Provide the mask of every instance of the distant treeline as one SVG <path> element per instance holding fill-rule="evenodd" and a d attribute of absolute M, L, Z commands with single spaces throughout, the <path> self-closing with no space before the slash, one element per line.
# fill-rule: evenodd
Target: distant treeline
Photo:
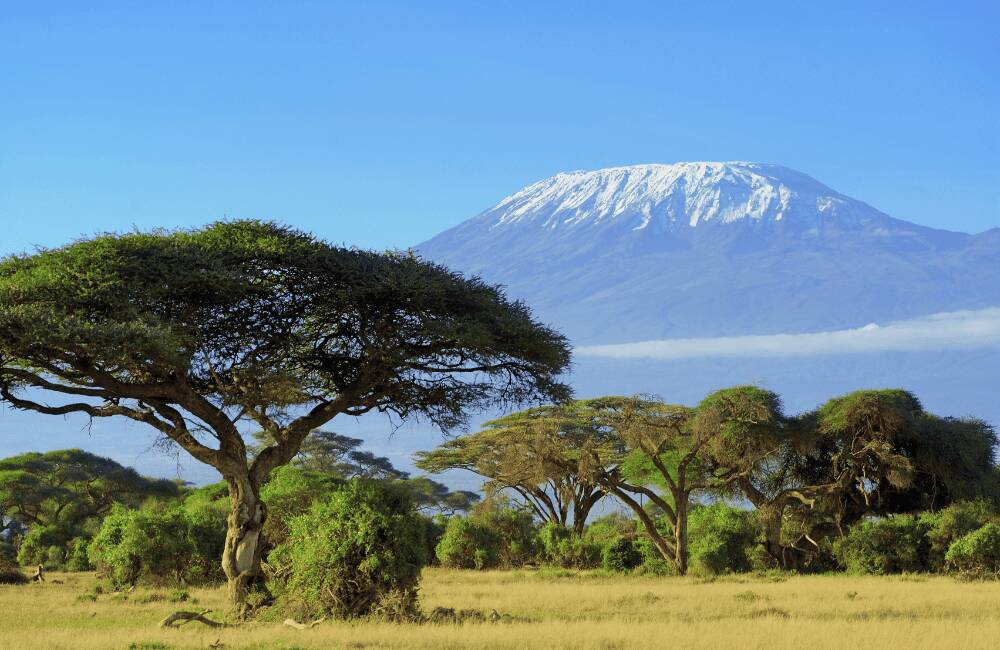
<path fill-rule="evenodd" d="M 859 391 L 832 399 L 815 410 L 795 416 L 785 415 L 778 394 L 752 386 L 739 386 L 712 393 L 695 407 L 667 404 L 653 397 L 606 397 L 530 409 L 489 422 L 482 431 L 450 440 L 433 451 L 418 454 L 418 466 L 425 470 L 467 469 L 484 477 L 486 494 L 515 494 L 535 519 L 545 522 L 534 551 L 527 553 L 529 516 L 516 527 L 513 515 L 495 515 L 450 522 L 437 556 L 447 564 L 472 567 L 512 565 L 532 556 L 567 566 L 641 567 L 683 575 L 690 568 L 712 573 L 772 568 L 799 571 L 845 570 L 875 573 L 951 570 L 992 576 L 1000 566 L 1000 530 L 995 525 L 1000 486 L 993 453 L 998 439 L 991 425 L 979 419 L 941 417 L 927 412 L 913 394 L 903 390 Z M 586 527 L 589 512 L 604 498 L 614 499 L 633 518 L 608 517 Z"/>
<path fill-rule="evenodd" d="M 417 517 L 422 563 L 472 569 L 507 568 L 536 565 L 674 574 L 711 574 L 776 569 L 808 572 L 838 570 L 869 573 L 945 571 L 988 578 L 1000 570 L 1000 479 L 994 464 L 995 431 L 983 420 L 939 417 L 925 411 L 916 397 L 903 390 L 860 391 L 830 400 L 815 411 L 788 417 L 775 393 L 748 385 L 715 392 L 694 407 L 667 404 L 648 396 L 598 398 L 529 409 L 489 422 L 481 431 L 451 439 L 433 451 L 418 453 L 417 466 L 430 473 L 462 468 L 483 476 L 486 500 L 425 477 L 411 478 L 382 457 L 360 450 L 360 440 L 320 430 L 310 435 L 292 466 L 274 471 L 261 491 L 268 513 L 264 530 L 266 567 L 272 577 L 286 574 L 292 553 L 286 545 L 296 521 L 358 479 L 399 492 Z M 200 488 L 139 476 L 135 471 L 78 449 L 20 455 L 0 461 L 0 507 L 3 515 L 2 552 L 24 564 L 74 570 L 98 569 L 120 585 L 142 580 L 194 582 L 222 580 L 217 560 L 224 546 L 229 497 L 224 482 Z M 590 522 L 590 513 L 603 499 L 615 502 L 614 513 Z M 259 433 L 256 441 L 269 445 L 268 435 Z"/>

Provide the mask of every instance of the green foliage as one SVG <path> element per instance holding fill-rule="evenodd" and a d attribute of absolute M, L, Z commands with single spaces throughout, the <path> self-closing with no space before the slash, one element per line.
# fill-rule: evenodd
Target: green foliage
<path fill-rule="evenodd" d="M 446 428 L 460 423 L 469 408 L 527 401 L 540 397 L 565 399 L 569 389 L 555 378 L 569 363 L 570 353 L 564 337 L 534 321 L 525 305 L 506 299 L 501 289 L 410 255 L 363 251 L 332 246 L 306 233 L 272 223 L 244 220 L 214 223 L 198 230 L 104 235 L 28 255 L 11 256 L 0 261 L 0 393 L 15 406 L 39 411 L 37 403 L 18 397 L 19 388 L 30 385 L 60 393 L 45 377 L 103 397 L 135 399 L 135 386 L 148 387 L 166 402 L 196 409 L 186 395 L 166 389 L 162 377 L 184 377 L 188 386 L 221 403 L 279 407 L 316 402 L 316 396 L 339 396 L 354 388 L 381 408 L 403 415 L 419 412 Z M 142 419 L 141 407 L 130 401 L 88 412 Z M 378 376 L 371 385 L 356 386 L 359 376 Z M 93 376 L 101 376 L 99 385 L 114 387 L 95 390 Z M 452 372 L 477 368 L 483 372 Z"/>
<path fill-rule="evenodd" d="M 949 548 L 945 557 L 946 565 L 948 569 L 966 577 L 977 578 L 996 578 L 1000 573 L 1000 525 L 989 523 L 984 526 L 956 540 Z"/>
<path fill-rule="evenodd" d="M 41 564 L 52 571 L 64 568 L 67 552 L 75 538 L 80 540 L 81 530 L 64 524 L 55 525 L 38 525 L 31 527 L 22 540 L 18 553 L 18 561 L 23 565 L 34 565 Z"/>
<path fill-rule="evenodd" d="M 929 527 L 926 521 L 912 515 L 900 515 L 892 517 L 874 520 L 866 520 L 853 527 L 846 536 L 835 541 L 833 545 L 833 552 L 841 566 L 850 573 L 880 575 L 924 571 L 928 568 L 929 545 L 927 534 Z"/>
<path fill-rule="evenodd" d="M 574 530 L 549 522 L 539 530 L 538 537 L 545 561 L 550 564 L 564 568 L 589 569 L 599 566 L 601 562 L 602 546 L 585 533 L 581 535 Z"/>
<path fill-rule="evenodd" d="M 407 473 L 396 469 L 388 458 L 376 456 L 370 452 L 359 449 L 363 439 L 354 438 L 323 430 L 314 430 L 306 437 L 293 461 L 293 465 L 303 470 L 325 474 L 342 479 L 358 477 L 367 477 L 381 479 L 401 479 L 407 477 Z M 252 435 L 260 443 L 255 452 L 275 443 L 273 437 L 265 431 L 259 431 Z"/>
<path fill-rule="evenodd" d="M 642 564 L 640 568 L 642 572 L 657 575 L 677 575 L 674 565 L 664 558 L 651 539 L 648 532 L 636 521 L 637 535 L 633 543 L 642 557 Z M 671 538 L 673 534 L 673 529 L 666 517 L 661 515 L 657 516 L 651 515 L 653 522 L 658 534 L 663 538 Z"/>
<path fill-rule="evenodd" d="M 42 453 L 32 452 L 0 460 L 0 512 L 21 526 L 29 529 L 19 549 L 19 561 L 25 564 L 43 564 L 51 569 L 62 569 L 73 553 L 73 539 L 91 537 L 98 526 L 100 518 L 116 503 L 137 507 L 145 498 L 170 497 L 177 493 L 177 486 L 169 481 L 146 478 L 116 462 L 78 449 L 68 449 Z M 78 553 L 73 567 L 86 567 Z"/>
<path fill-rule="evenodd" d="M 409 494 L 395 486 L 366 479 L 354 479 L 323 501 L 315 503 L 307 513 L 292 520 L 288 540 L 269 554 L 268 563 L 277 568 L 273 589 L 278 594 L 280 609 L 299 617 L 332 616 L 338 618 L 351 618 L 367 615 L 392 593 L 415 608 L 420 571 L 426 562 L 425 524 L 415 510 Z"/>
<path fill-rule="evenodd" d="M 723 503 L 716 503 L 711 505 L 693 508 L 689 515 L 690 559 L 692 568 L 700 573 L 713 575 L 734 572 L 747 572 L 754 568 L 754 561 L 759 545 L 759 530 L 756 522 L 755 513 L 731 507 Z"/>
<path fill-rule="evenodd" d="M 88 548 L 91 538 L 77 537 L 69 542 L 65 565 L 66 570 L 73 571 L 89 571 L 95 568 L 90 561 L 88 554 Z"/>
<path fill-rule="evenodd" d="M 272 472 L 260 495 L 267 507 L 268 515 L 264 525 L 263 534 L 267 543 L 273 546 L 277 546 L 285 542 L 290 532 L 290 523 L 294 518 L 307 513 L 315 502 L 325 500 L 344 485 L 344 481 L 328 474 L 300 469 L 296 467 L 284 466 Z"/>
<path fill-rule="evenodd" d="M 717 391 L 704 398 L 697 408 L 692 424 L 696 437 L 706 441 L 703 455 L 709 457 L 713 462 L 724 466 L 742 468 L 755 463 L 772 451 L 785 436 L 785 419 L 780 398 L 773 392 L 750 385 L 743 385 Z"/>
<path fill-rule="evenodd" d="M 945 556 L 950 546 L 958 539 L 980 528 L 988 523 L 997 523 L 1000 519 L 992 503 L 986 500 L 957 502 L 937 512 L 921 514 L 921 519 L 928 527 L 927 536 L 929 543 L 928 565 L 931 570 L 941 570 L 945 568 Z"/>
<path fill-rule="evenodd" d="M 87 549 L 89 558 L 99 572 L 118 586 L 133 585 L 141 581 L 154 584 L 167 583 L 200 583 L 221 579 L 219 563 L 225 538 L 226 518 L 216 509 L 207 507 L 190 509 L 177 506 L 162 508 L 152 507 L 134 510 L 116 505 Z"/>
<path fill-rule="evenodd" d="M 535 561 L 538 555 L 537 538 L 538 530 L 530 510 L 501 496 L 495 496 L 476 505 L 473 509 L 472 518 L 496 534 L 500 541 L 497 551 L 498 565 L 503 568 L 519 567 Z"/>
<path fill-rule="evenodd" d="M 485 524 L 470 517 L 457 516 L 449 518 L 443 534 L 436 548 L 435 553 L 442 566 L 451 568 L 474 569 L 480 570 L 494 568 L 499 565 L 500 548 L 503 542 L 498 532 L 491 529 Z"/>
<path fill-rule="evenodd" d="M 633 570 L 642 564 L 643 557 L 632 538 L 623 536 L 607 544 L 602 550 L 602 565 L 605 570 L 622 573 Z"/>

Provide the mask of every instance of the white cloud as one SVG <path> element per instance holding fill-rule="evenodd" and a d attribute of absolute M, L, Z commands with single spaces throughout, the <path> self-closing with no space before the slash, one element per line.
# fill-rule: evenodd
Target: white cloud
<path fill-rule="evenodd" d="M 870 324 L 861 328 L 802 334 L 785 334 L 656 340 L 631 343 L 577 347 L 575 353 L 581 356 L 617 358 L 682 359 L 706 357 L 789 357 L 896 351 L 912 351 L 1000 347 L 1000 308 L 946 312 L 884 325 Z"/>

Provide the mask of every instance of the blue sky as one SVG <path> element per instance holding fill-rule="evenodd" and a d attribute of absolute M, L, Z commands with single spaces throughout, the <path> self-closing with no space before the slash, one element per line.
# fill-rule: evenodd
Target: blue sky
<path fill-rule="evenodd" d="M 0 253 L 59 243 L 94 231 L 197 225 L 223 216 L 271 218 L 303 227 L 334 241 L 380 248 L 414 245 L 492 205 L 508 193 L 557 171 L 645 162 L 749 160 L 788 164 L 900 218 L 949 229 L 980 231 L 1000 224 L 1000 42 L 995 31 L 1000 19 L 999 3 L 640 3 L 330 3 L 242 3 L 11 3 L 0 14 Z"/>
<path fill-rule="evenodd" d="M 413 3 L 105 2 L 7 2 L 0 16 L 0 254 L 58 244 L 98 230 L 193 226 L 226 216 L 271 218 L 299 226 L 334 241 L 375 248 L 412 246 L 477 213 L 522 186 L 560 171 L 647 162 L 747 160 L 785 164 L 900 218 L 944 228 L 977 231 L 1000 225 L 1000 51 L 998 3 L 632 2 Z M 0 416 L 0 453 L 78 444 L 161 475 L 175 472 L 172 460 L 150 449 L 149 435 L 122 436 L 124 424 L 98 423 L 87 440 L 79 436 L 83 423 L 4 412 Z M 370 439 L 376 452 L 407 456 L 400 444 L 349 420 L 337 430 Z M 207 481 L 214 474 L 191 460 L 182 460 L 186 477 Z"/>

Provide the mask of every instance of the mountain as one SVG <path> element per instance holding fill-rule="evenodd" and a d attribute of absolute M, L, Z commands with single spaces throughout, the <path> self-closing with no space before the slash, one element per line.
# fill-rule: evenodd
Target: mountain
<path fill-rule="evenodd" d="M 940 312 L 1000 306 L 1000 228 L 976 235 L 929 228 L 890 217 L 870 205 L 839 193 L 801 172 L 775 165 L 741 162 L 697 162 L 643 165 L 561 173 L 520 190 L 484 212 L 416 247 L 420 255 L 508 287 L 509 295 L 525 300 L 544 321 L 554 324 L 578 344 L 610 343 L 669 338 L 807 332 L 851 328 Z"/>

